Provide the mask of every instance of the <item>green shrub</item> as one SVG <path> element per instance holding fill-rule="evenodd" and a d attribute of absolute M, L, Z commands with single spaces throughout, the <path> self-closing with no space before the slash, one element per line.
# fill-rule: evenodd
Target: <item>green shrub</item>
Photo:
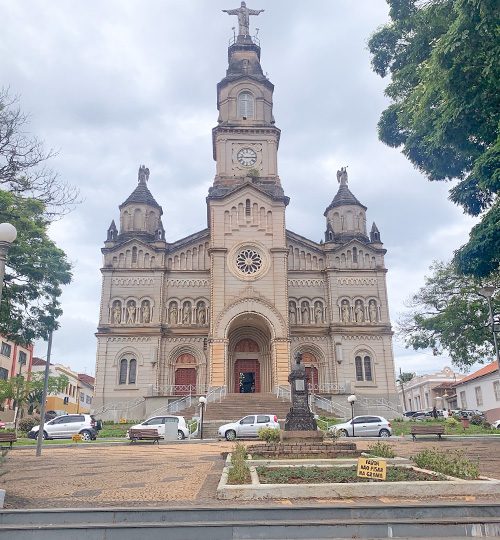
<path fill-rule="evenodd" d="M 231 466 L 228 472 L 228 484 L 241 484 L 250 483 L 251 480 L 249 468 L 246 462 L 247 453 L 246 448 L 243 444 L 237 443 L 235 446 L 231 456 Z"/>
<path fill-rule="evenodd" d="M 396 417 L 391 420 L 391 422 L 399 423 L 404 422 L 404 419 L 401 417 Z"/>
<path fill-rule="evenodd" d="M 392 448 L 388 443 L 382 442 L 378 442 L 368 447 L 368 453 L 375 456 L 387 458 L 395 458 L 395 453 Z"/>
<path fill-rule="evenodd" d="M 460 426 L 460 421 L 455 418 L 451 416 L 445 420 L 446 425 L 450 427 L 456 427 Z"/>
<path fill-rule="evenodd" d="M 18 424 L 18 428 L 19 430 L 27 433 L 30 432 L 33 427 L 40 424 L 40 417 L 38 416 L 32 415 L 34 416 L 28 416 L 24 417 L 20 420 Z"/>
<path fill-rule="evenodd" d="M 447 475 L 465 479 L 477 479 L 479 476 L 479 469 L 478 464 L 465 457 L 464 453 L 458 450 L 448 453 L 443 452 L 436 449 L 426 449 L 411 458 L 415 463 L 419 467 Z"/>
<path fill-rule="evenodd" d="M 473 415 L 470 420 L 470 423 L 474 425 L 483 425 L 484 421 L 484 417 L 483 417 L 479 415 Z"/>
<path fill-rule="evenodd" d="M 258 432 L 259 439 L 267 442 L 268 443 L 274 443 L 280 441 L 281 431 L 279 428 L 271 428 L 267 427 L 265 428 L 261 428 Z"/>

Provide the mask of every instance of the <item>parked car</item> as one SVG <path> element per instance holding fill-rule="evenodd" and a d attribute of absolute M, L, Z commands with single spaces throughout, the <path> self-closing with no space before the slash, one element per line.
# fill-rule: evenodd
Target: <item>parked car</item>
<path fill-rule="evenodd" d="M 491 424 L 491 427 L 495 429 L 500 429 L 500 419 L 495 421 Z"/>
<path fill-rule="evenodd" d="M 48 421 L 53 419 L 60 415 L 55 411 L 53 410 L 49 410 L 45 412 L 45 421 Z"/>
<path fill-rule="evenodd" d="M 402 416 L 408 418 L 414 417 L 412 416 L 416 414 L 420 411 L 405 411 Z"/>
<path fill-rule="evenodd" d="M 392 430 L 391 423 L 383 417 L 379 416 L 370 416 L 357 416 L 347 422 L 330 426 L 329 431 L 335 432 L 340 436 L 353 436 L 353 426 L 354 428 L 354 436 L 366 436 L 389 437 L 392 435 Z"/>
<path fill-rule="evenodd" d="M 157 429 L 160 436 L 164 437 L 165 433 L 165 423 L 177 422 L 178 435 L 176 439 L 182 440 L 189 436 L 189 430 L 186 424 L 185 418 L 182 416 L 164 415 L 162 416 L 155 416 L 148 419 L 139 424 L 133 425 L 128 429 L 145 429 L 143 428 Z M 127 431 L 127 438 L 129 438 L 129 431 Z"/>
<path fill-rule="evenodd" d="M 237 421 L 220 426 L 218 430 L 218 434 L 219 438 L 224 438 L 230 441 L 238 438 L 257 437 L 260 429 L 265 428 L 280 428 L 277 415 L 270 413 L 260 413 L 256 414 L 248 415 Z"/>
<path fill-rule="evenodd" d="M 85 414 L 65 414 L 57 417 L 44 423 L 43 439 L 61 439 L 70 438 L 76 434 L 80 434 L 84 440 L 95 440 L 97 436 L 98 432 L 101 428 L 101 422 L 96 420 L 93 415 Z M 29 438 L 34 439 L 38 438 L 39 425 L 32 428 L 28 435 Z"/>
<path fill-rule="evenodd" d="M 460 410 L 455 412 L 454 415 L 460 419 L 463 418 L 471 420 L 470 419 L 475 416 L 478 417 L 485 418 L 484 412 L 477 410 L 471 410 L 468 409 L 464 410 Z"/>

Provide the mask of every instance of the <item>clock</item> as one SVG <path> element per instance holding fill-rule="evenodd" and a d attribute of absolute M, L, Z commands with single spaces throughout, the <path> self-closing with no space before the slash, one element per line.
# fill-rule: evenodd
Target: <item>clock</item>
<path fill-rule="evenodd" d="M 237 159 L 240 164 L 246 167 L 250 167 L 255 164 L 257 160 L 257 156 L 256 152 L 252 149 L 248 147 L 244 147 L 239 150 L 237 154 Z"/>

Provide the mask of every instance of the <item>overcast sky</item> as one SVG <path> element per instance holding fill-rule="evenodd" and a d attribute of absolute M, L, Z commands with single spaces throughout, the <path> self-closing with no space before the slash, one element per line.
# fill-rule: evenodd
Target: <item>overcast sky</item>
<path fill-rule="evenodd" d="M 74 281 L 63 290 L 61 328 L 54 336 L 52 360 L 93 375 L 95 368 L 96 332 L 101 286 L 101 249 L 111 219 L 119 220 L 118 207 L 136 187 L 138 166 L 143 163 L 152 171 L 148 187 L 163 208 L 167 242 L 175 240 L 206 227 L 206 194 L 216 172 L 212 157 L 211 130 L 217 122 L 216 83 L 224 77 L 227 64 L 227 44 L 237 19 L 220 11 L 239 7 L 239 0 L 44 0 L 0 0 L 2 35 L 0 39 L 0 85 L 9 86 L 13 94 L 19 95 L 22 109 L 31 115 L 30 131 L 59 152 L 51 164 L 61 177 L 79 187 L 84 203 L 51 228 L 51 236 L 67 254 L 74 267 Z M 367 222 L 377 221 L 387 252 L 386 260 L 390 310 L 393 323 L 404 308 L 403 303 L 422 283 L 431 261 L 447 259 L 466 240 L 472 221 L 446 198 L 450 184 L 428 182 L 397 150 L 388 148 L 377 139 L 376 123 L 387 102 L 383 93 L 387 82 L 371 72 L 367 41 L 370 35 L 389 19 L 385 0 L 316 0 L 310 3 L 275 0 L 249 0 L 248 7 L 266 11 L 251 20 L 252 34 L 257 27 L 262 49 L 261 64 L 275 86 L 273 114 L 282 133 L 279 151 L 279 173 L 286 194 L 292 199 L 287 210 L 287 228 L 318 242 L 323 237 L 326 222 L 323 213 L 337 191 L 336 170 L 348 164 L 350 190 L 368 207 Z M 396 368 L 421 373 L 449 365 L 451 360 L 425 352 L 413 352 L 394 341 Z M 45 358 L 46 344 L 37 342 L 34 354 Z"/>

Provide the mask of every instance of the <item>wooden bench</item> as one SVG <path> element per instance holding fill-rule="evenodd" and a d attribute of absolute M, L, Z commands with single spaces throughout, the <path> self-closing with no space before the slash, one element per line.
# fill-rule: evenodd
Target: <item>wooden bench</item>
<path fill-rule="evenodd" d="M 17 441 L 16 433 L 14 432 L 4 432 L 0 431 L 0 443 L 7 442 L 11 443 L 10 444 L 10 448 L 12 448 L 13 443 Z"/>
<path fill-rule="evenodd" d="M 155 443 L 159 444 L 160 436 L 157 429 L 129 429 L 129 436 L 131 443 L 140 440 L 151 440 Z"/>
<path fill-rule="evenodd" d="M 445 430 L 443 425 L 415 425 L 411 427 L 411 433 L 414 442 L 416 439 L 416 435 L 423 435 L 434 434 L 438 435 L 439 439 L 441 439 L 441 437 L 444 433 Z"/>

